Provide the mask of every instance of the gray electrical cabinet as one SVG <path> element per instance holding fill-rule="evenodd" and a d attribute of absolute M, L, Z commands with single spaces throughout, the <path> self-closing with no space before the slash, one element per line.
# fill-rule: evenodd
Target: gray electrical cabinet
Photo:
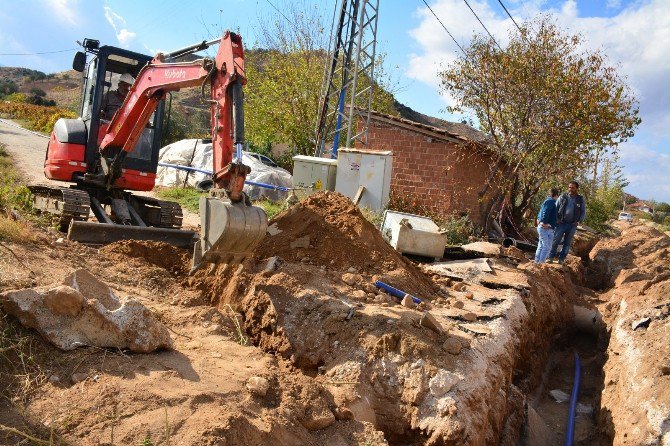
<path fill-rule="evenodd" d="M 301 199 L 313 193 L 325 190 L 334 191 L 336 179 L 338 161 L 331 159 L 301 155 L 293 156 L 294 165 L 293 170 L 293 181 L 295 187 L 300 187 L 306 189 L 295 191 Z"/>
<path fill-rule="evenodd" d="M 391 151 L 377 151 L 343 148 L 338 151 L 338 162 L 336 184 L 335 190 L 354 200 L 358 199 L 358 206 L 377 210 L 385 208 L 389 199 L 392 170 L 392 163 L 393 155 Z"/>

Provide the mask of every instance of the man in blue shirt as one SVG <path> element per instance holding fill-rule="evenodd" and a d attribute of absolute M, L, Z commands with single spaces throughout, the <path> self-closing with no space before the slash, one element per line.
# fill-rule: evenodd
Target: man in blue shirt
<path fill-rule="evenodd" d="M 556 202 L 557 212 L 557 226 L 554 235 L 551 251 L 549 255 L 549 263 L 552 263 L 557 253 L 558 245 L 562 242 L 563 246 L 558 258 L 559 265 L 563 263 L 570 249 L 571 244 L 578 225 L 584 221 L 586 214 L 586 205 L 583 196 L 578 194 L 579 184 L 575 181 L 571 181 L 568 186 L 568 192 L 561 195 Z"/>
<path fill-rule="evenodd" d="M 548 257 L 551 248 L 555 230 L 557 223 L 557 211 L 555 201 L 559 194 L 558 188 L 552 188 L 547 198 L 543 203 L 537 217 L 537 229 L 539 238 L 537 248 L 535 255 L 535 263 L 544 263 Z"/>

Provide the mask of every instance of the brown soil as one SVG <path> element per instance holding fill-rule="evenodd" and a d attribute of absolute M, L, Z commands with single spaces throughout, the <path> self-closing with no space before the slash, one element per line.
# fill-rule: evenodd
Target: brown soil
<path fill-rule="evenodd" d="M 606 289 L 600 296 L 600 307 L 610 336 L 599 421 L 599 425 L 616 445 L 667 444 L 670 440 L 670 346 L 668 339 L 670 328 L 670 237 L 648 226 L 638 225 L 623 229 L 621 237 L 599 242 L 591 253 L 591 268 L 597 285 Z M 649 318 L 648 326 L 633 330 L 633 322 Z"/>
<path fill-rule="evenodd" d="M 287 444 L 371 445 L 518 444 L 525 420 L 525 395 L 538 386 L 555 336 L 570 324 L 573 303 L 598 298 L 573 283 L 583 283 L 583 265 L 573 258 L 565 266 L 521 264 L 504 259 L 491 259 L 493 271 L 467 281 L 463 290 L 452 287 L 446 277 L 430 276 L 391 249 L 351 203 L 339 194 L 318 194 L 277 216 L 271 223 L 282 232 L 267 236 L 251 258 L 238 267 L 211 266 L 188 278 L 188 254 L 163 244 L 122 242 L 97 250 L 69 242 L 55 243 L 57 234 L 47 233 L 35 244 L 10 245 L 23 266 L 8 252 L 0 249 L 0 290 L 52 284 L 76 268 L 88 268 L 121 295 L 134 296 L 152 310 L 172 331 L 175 350 L 142 355 L 88 348 L 63 354 L 7 318 L 0 320 L 2 332 L 29 341 L 21 345 L 32 357 L 27 370 L 18 361 L 0 363 L 5 398 L 0 403 L 0 423 L 45 438 L 53 431 L 65 444 L 138 444 L 148 438 L 155 444 L 197 445 Z M 371 285 L 378 278 L 423 299 L 419 308 L 407 308 Z M 246 385 L 253 376 L 266 378 L 270 387 L 264 396 L 250 392 Z M 419 323 L 427 309 L 444 330 L 440 334 Z M 266 270 L 269 257 L 280 256 L 277 268 Z M 85 379 L 74 384 L 72 377 L 83 372 Z M 5 434 L 5 442 L 18 441 L 15 434 Z"/>

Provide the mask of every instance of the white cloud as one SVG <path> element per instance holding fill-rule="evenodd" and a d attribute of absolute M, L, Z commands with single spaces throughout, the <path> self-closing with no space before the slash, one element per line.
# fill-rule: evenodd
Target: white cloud
<path fill-rule="evenodd" d="M 632 142 L 627 142 L 621 145 L 620 152 L 620 159 L 621 163 L 624 167 L 624 173 L 630 184 L 626 189 L 632 194 L 644 199 L 654 199 L 670 203 L 670 155 L 659 153 L 649 149 L 642 145 Z"/>
<path fill-rule="evenodd" d="M 581 33 L 585 38 L 585 44 L 590 49 L 602 49 L 613 64 L 617 64 L 639 100 L 643 125 L 658 137 L 670 137 L 670 56 L 670 0 L 648 0 L 633 2 L 614 17 L 579 17 L 578 3 L 574 0 L 568 0 L 558 4 L 558 8 L 549 8 L 543 0 L 521 2 L 510 2 L 510 12 L 518 22 L 541 13 L 551 13 L 557 20 L 560 26 L 572 33 Z M 422 52 L 411 56 L 409 76 L 433 86 L 439 88 L 438 72 L 441 66 L 454 60 L 460 51 L 429 10 L 425 7 L 418 10 L 421 22 L 410 34 L 422 48 Z M 469 42 L 473 32 L 485 32 L 461 0 L 437 0 L 431 7 L 460 44 L 465 45 Z M 480 0 L 469 3 L 501 45 L 505 43 L 508 33 L 514 26 L 511 20 L 498 9 L 492 9 L 493 1 Z M 444 97 L 445 102 L 450 103 L 450 98 Z M 617 1 L 610 1 L 613 6 Z"/>
<path fill-rule="evenodd" d="M 115 31 L 117 39 L 121 45 L 123 45 L 127 47 L 130 42 L 136 37 L 136 33 L 129 30 L 125 27 L 126 21 L 123 17 L 116 13 L 109 7 L 105 5 L 104 10 L 105 14 L 105 18 Z"/>
<path fill-rule="evenodd" d="M 44 0 L 48 7 L 52 10 L 56 17 L 60 19 L 73 25 L 78 25 L 78 19 L 76 11 L 76 5 L 78 2 L 78 0 Z"/>

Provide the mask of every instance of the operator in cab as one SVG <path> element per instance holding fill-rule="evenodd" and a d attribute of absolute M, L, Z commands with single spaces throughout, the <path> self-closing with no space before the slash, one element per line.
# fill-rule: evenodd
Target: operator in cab
<path fill-rule="evenodd" d="M 102 119 L 111 120 L 116 112 L 121 106 L 135 80 L 129 73 L 123 73 L 119 79 L 118 83 L 117 90 L 110 90 L 104 95 L 100 112 L 100 116 Z"/>

